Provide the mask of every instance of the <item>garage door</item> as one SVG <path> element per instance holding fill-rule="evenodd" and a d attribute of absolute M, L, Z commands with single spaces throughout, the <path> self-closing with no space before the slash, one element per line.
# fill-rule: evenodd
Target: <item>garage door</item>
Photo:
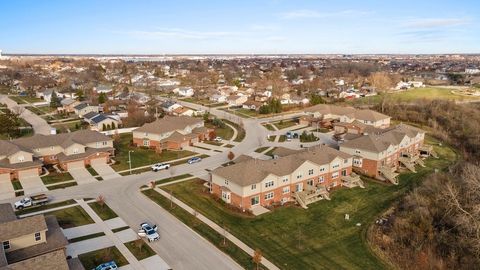
<path fill-rule="evenodd" d="M 35 177 L 37 177 L 39 176 L 38 169 L 34 168 L 36 169 L 31 169 L 20 171 L 18 172 L 19 178 L 20 179 Z"/>
<path fill-rule="evenodd" d="M 8 199 L 16 197 L 15 196 L 14 189 L 10 179 L 10 174 L 8 173 L 6 174 L 0 174 L 0 200 Z"/>
<path fill-rule="evenodd" d="M 81 161 L 69 162 L 67 165 L 67 170 L 73 169 L 84 168 L 85 168 L 84 162 L 83 160 Z"/>
<path fill-rule="evenodd" d="M 107 162 L 107 158 L 105 157 L 101 157 L 103 158 L 99 158 L 91 159 L 91 165 L 102 164 L 106 164 Z"/>

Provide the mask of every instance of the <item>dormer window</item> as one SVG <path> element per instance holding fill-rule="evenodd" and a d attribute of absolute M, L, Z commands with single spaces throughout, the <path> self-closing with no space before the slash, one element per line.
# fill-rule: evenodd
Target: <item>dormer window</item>
<path fill-rule="evenodd" d="M 3 249 L 6 250 L 10 249 L 10 241 L 4 241 L 3 244 Z"/>
<path fill-rule="evenodd" d="M 36 232 L 35 235 L 35 241 L 40 241 L 41 239 L 41 233 L 40 232 Z"/>
<path fill-rule="evenodd" d="M 19 156 L 18 159 L 21 163 L 22 162 L 25 160 L 24 156 Z"/>

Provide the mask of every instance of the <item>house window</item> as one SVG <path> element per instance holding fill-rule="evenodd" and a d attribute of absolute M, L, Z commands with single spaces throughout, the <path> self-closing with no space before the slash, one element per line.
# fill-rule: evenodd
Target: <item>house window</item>
<path fill-rule="evenodd" d="M 147 146 L 146 147 L 150 146 L 150 144 L 149 140 L 144 140 L 143 142 L 143 146 Z"/>
<path fill-rule="evenodd" d="M 270 193 L 265 194 L 264 198 L 266 199 L 264 200 L 269 200 L 274 198 L 274 193 L 272 192 L 268 192 Z"/>
<path fill-rule="evenodd" d="M 332 173 L 332 179 L 338 178 L 339 174 L 338 172 L 334 172 L 336 173 Z"/>
<path fill-rule="evenodd" d="M 323 168 L 320 168 L 320 172 L 324 172 L 325 170 L 324 166 Z"/>
<path fill-rule="evenodd" d="M 319 183 L 324 183 L 325 179 L 324 176 L 320 176 L 319 179 Z"/>
<path fill-rule="evenodd" d="M 24 156 L 19 156 L 18 159 L 21 163 L 22 162 L 25 160 Z"/>
<path fill-rule="evenodd" d="M 256 188 L 256 184 L 252 184 L 251 186 L 251 190 L 255 190 Z"/>
<path fill-rule="evenodd" d="M 10 242 L 8 241 L 4 241 L 3 244 L 3 249 L 6 250 L 10 249 Z"/>
<path fill-rule="evenodd" d="M 303 178 L 302 177 L 303 175 L 301 173 L 297 175 L 297 179 Z"/>
<path fill-rule="evenodd" d="M 265 183 L 265 188 L 272 187 L 274 186 L 274 181 L 270 181 Z"/>
<path fill-rule="evenodd" d="M 40 232 L 36 232 L 35 235 L 35 241 L 40 241 L 41 240 L 41 236 Z"/>
<path fill-rule="evenodd" d="M 284 182 L 282 183 L 287 183 L 289 179 L 287 178 L 289 177 L 285 177 L 285 179 L 284 177 L 282 181 Z"/>
<path fill-rule="evenodd" d="M 96 147 L 99 147 L 100 145 L 100 143 L 98 142 L 96 142 Z"/>
<path fill-rule="evenodd" d="M 290 187 L 288 186 L 286 187 L 284 187 L 282 191 L 283 191 L 283 194 L 286 194 L 290 192 Z"/>
<path fill-rule="evenodd" d="M 345 159 L 344 162 L 344 164 L 347 164 L 348 163 L 348 159 Z"/>
<path fill-rule="evenodd" d="M 102 144 L 104 146 L 108 145 L 108 142 L 107 141 L 103 141 Z"/>
<path fill-rule="evenodd" d="M 145 131 L 144 136 L 147 137 L 148 135 L 147 131 L 146 133 Z"/>
<path fill-rule="evenodd" d="M 356 155 L 357 154 L 360 154 L 362 152 L 359 150 L 355 150 Z"/>
<path fill-rule="evenodd" d="M 228 182 L 230 181 L 226 180 L 224 181 L 225 185 L 228 185 L 230 183 Z"/>
<path fill-rule="evenodd" d="M 251 204 L 252 206 L 260 204 L 259 203 L 259 196 L 253 196 L 255 197 L 251 197 Z"/>
<path fill-rule="evenodd" d="M 314 171 L 315 170 L 311 169 L 308 171 L 308 175 L 313 175 Z"/>
<path fill-rule="evenodd" d="M 73 151 L 74 154 L 77 154 L 78 153 L 78 149 L 76 148 L 74 148 Z"/>
<path fill-rule="evenodd" d="M 333 168 L 338 168 L 339 166 L 339 164 L 336 164 L 331 167 Z"/>
<path fill-rule="evenodd" d="M 40 149 L 38 148 L 34 150 L 37 152 L 40 152 Z"/>
<path fill-rule="evenodd" d="M 51 146 L 50 149 L 53 150 L 54 148 L 54 146 Z"/>

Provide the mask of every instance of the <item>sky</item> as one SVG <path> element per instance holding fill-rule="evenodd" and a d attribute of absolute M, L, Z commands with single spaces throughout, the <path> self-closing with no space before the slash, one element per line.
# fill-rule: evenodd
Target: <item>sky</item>
<path fill-rule="evenodd" d="M 5 53 L 72 54 L 274 54 L 294 53 L 308 54 L 431 53 L 480 53 L 480 1 L 450 0 L 404 0 L 400 1 L 346 0 L 329 1 L 317 0 L 222 0 L 176 0 L 172 1 L 126 0 L 30 0 L 0 0 L 0 49 Z"/>

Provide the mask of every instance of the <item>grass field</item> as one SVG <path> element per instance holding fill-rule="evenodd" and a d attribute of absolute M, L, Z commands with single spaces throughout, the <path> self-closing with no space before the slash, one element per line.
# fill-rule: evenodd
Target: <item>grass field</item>
<path fill-rule="evenodd" d="M 125 243 L 125 245 L 135 257 L 138 260 L 142 260 L 155 255 L 157 254 L 150 248 L 150 246 L 141 239 L 137 239 L 139 240 L 136 240 Z M 138 245 L 142 242 L 141 246 Z"/>
<path fill-rule="evenodd" d="M 103 263 L 110 261 L 115 261 L 118 267 L 125 266 L 123 265 L 128 265 L 128 262 L 116 247 L 114 246 L 111 247 L 94 251 L 79 255 L 78 257 L 85 269 L 93 269 L 97 266 Z"/>
<path fill-rule="evenodd" d="M 97 202 L 93 202 L 88 204 L 96 213 L 102 220 L 107 220 L 118 217 L 118 215 L 105 203 L 102 205 L 101 205 Z"/>
<path fill-rule="evenodd" d="M 292 127 L 298 124 L 299 123 L 295 120 L 283 120 L 285 121 L 281 121 L 273 123 L 272 124 L 280 130 L 281 129 Z"/>
<path fill-rule="evenodd" d="M 209 128 L 214 128 L 216 136 L 218 136 L 224 139 L 225 140 L 230 140 L 232 137 L 234 133 L 233 129 L 227 125 L 224 125 L 226 126 L 222 128 L 216 127 L 210 123 L 205 123 L 205 126 Z"/>
<path fill-rule="evenodd" d="M 21 96 L 9 96 L 10 99 L 16 102 L 18 103 L 16 104 L 25 104 L 30 103 L 43 102 L 44 100 L 35 97 Z"/>
<path fill-rule="evenodd" d="M 42 182 L 46 185 L 50 184 L 59 183 L 71 180 L 73 180 L 73 177 L 67 172 L 61 173 L 55 172 L 51 172 L 46 176 L 41 177 Z"/>
<path fill-rule="evenodd" d="M 235 138 L 234 139 L 235 142 L 242 142 L 246 135 L 246 133 L 243 127 L 242 127 L 237 124 L 227 120 L 223 119 L 221 120 L 233 126 L 237 131 L 237 137 Z"/>
<path fill-rule="evenodd" d="M 63 229 L 75 227 L 94 223 L 91 217 L 84 211 L 82 207 L 77 205 L 72 207 L 67 208 L 50 212 L 47 214 L 56 216 L 59 224 Z"/>
<path fill-rule="evenodd" d="M 69 183 L 65 183 L 56 185 L 48 186 L 47 189 L 49 190 L 62 189 L 78 185 L 76 182 L 67 182 Z"/>
<path fill-rule="evenodd" d="M 400 184 L 395 186 L 365 179 L 366 188 L 340 189 L 333 192 L 331 201 L 322 201 L 309 205 L 309 209 L 305 210 L 295 206 L 286 206 L 278 208 L 271 212 L 255 218 L 246 217 L 228 209 L 213 199 L 208 193 L 204 193 L 203 180 L 195 180 L 174 184 L 164 187 L 167 192 L 172 191 L 175 196 L 215 222 L 228 228 L 229 232 L 237 237 L 254 249 L 258 248 L 263 252 L 264 256 L 283 269 L 382 269 L 386 267 L 371 251 L 366 239 L 366 232 L 368 227 L 377 217 L 402 196 L 416 185 L 427 175 L 433 172 L 434 168 L 440 169 L 445 168 L 456 159 L 456 154 L 452 149 L 445 147 L 436 147 L 436 151 L 440 155 L 439 159 L 430 159 L 426 161 L 427 167 L 418 169 L 417 173 L 405 173 L 400 176 Z M 344 214 L 350 214 L 350 220 L 344 220 Z M 362 226 L 355 226 L 358 222 Z"/>
<path fill-rule="evenodd" d="M 138 148 L 130 145 L 132 138 L 132 134 L 121 134 L 119 144 L 116 148 L 116 153 L 115 158 L 116 163 L 111 166 L 115 171 L 129 170 L 128 157 L 128 152 L 132 150 L 131 155 L 132 168 L 134 168 L 149 165 L 160 162 L 164 162 L 194 155 L 196 154 L 194 152 L 186 151 L 173 151 L 165 150 L 160 154 L 150 149 Z"/>

